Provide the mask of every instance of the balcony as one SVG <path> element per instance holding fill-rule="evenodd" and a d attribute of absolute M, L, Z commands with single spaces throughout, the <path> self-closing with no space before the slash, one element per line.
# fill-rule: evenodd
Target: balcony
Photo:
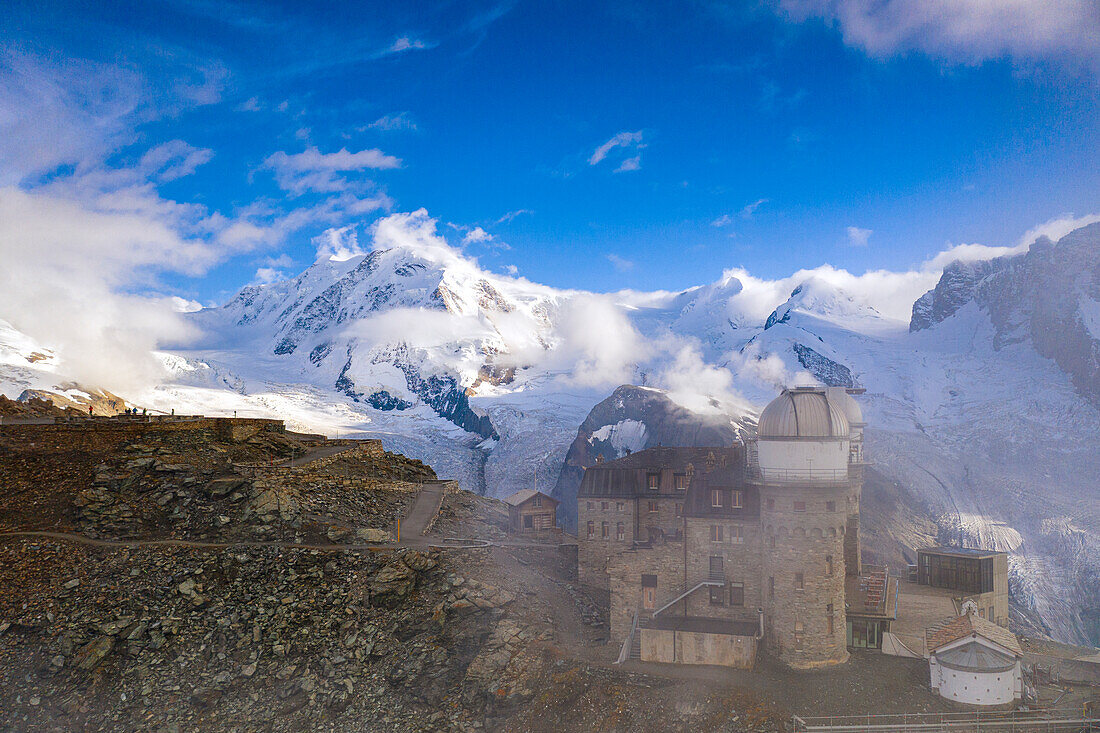
<path fill-rule="evenodd" d="M 746 466 L 746 477 L 755 481 L 774 484 L 801 484 L 805 483 L 822 484 L 842 484 L 861 475 L 861 468 L 858 463 L 843 469 L 764 469 L 757 465 Z"/>

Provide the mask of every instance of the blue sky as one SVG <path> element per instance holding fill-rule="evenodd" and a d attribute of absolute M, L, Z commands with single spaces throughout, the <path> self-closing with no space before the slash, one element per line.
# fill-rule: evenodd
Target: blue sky
<path fill-rule="evenodd" d="M 0 28 L 0 184 L 29 197 L 14 199 L 29 212 L 35 197 L 76 202 L 87 213 L 140 217 L 133 226 L 166 230 L 158 241 L 137 246 L 136 263 L 118 265 L 126 277 L 105 287 L 174 293 L 204 303 L 221 302 L 245 283 L 300 271 L 315 259 L 315 238 L 328 228 L 368 224 L 386 213 L 426 208 L 452 242 L 461 243 L 486 267 L 556 286 L 596 290 L 678 288 L 712 281 L 733 265 L 770 279 L 826 262 L 852 271 L 911 269 L 953 244 L 1016 245 L 1025 232 L 1048 220 L 1100 211 L 1100 100 L 1097 83 L 1100 18 L 1094 3 L 1072 0 L 1045 9 L 1017 0 L 962 0 L 948 13 L 934 11 L 940 0 L 790 0 L 726 3 L 709 2 L 249 3 L 183 0 L 165 3 L 18 2 L 5 8 Z"/>

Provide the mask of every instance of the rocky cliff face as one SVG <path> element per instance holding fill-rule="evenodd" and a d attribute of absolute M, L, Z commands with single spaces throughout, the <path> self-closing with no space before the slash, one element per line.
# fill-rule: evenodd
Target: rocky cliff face
<path fill-rule="evenodd" d="M 1035 242 L 1026 253 L 985 262 L 969 263 L 955 262 L 946 268 L 937 286 L 914 304 L 910 330 L 914 332 L 930 328 L 952 316 L 966 304 L 975 303 L 987 314 L 995 329 L 993 344 L 996 349 L 1028 340 L 1042 356 L 1052 359 L 1071 377 L 1076 387 L 1091 400 L 1100 403 L 1100 224 L 1094 224 L 1069 233 L 1056 244 L 1044 237 Z"/>
<path fill-rule="evenodd" d="M 660 390 L 624 384 L 594 407 L 580 427 L 567 455 L 558 481 L 552 494 L 562 501 L 558 516 L 569 528 L 576 528 L 576 494 L 586 467 L 596 462 L 597 457 L 613 460 L 633 452 L 660 445 L 682 447 L 728 446 L 737 439 L 740 424 L 728 415 L 698 414 L 678 405 Z"/>

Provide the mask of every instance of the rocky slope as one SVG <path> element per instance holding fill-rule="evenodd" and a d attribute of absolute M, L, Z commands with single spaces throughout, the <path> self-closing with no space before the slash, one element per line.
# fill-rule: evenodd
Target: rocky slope
<path fill-rule="evenodd" d="M 606 399 L 595 406 L 581 425 L 565 459 L 564 465 L 552 494 L 563 502 L 558 511 L 563 525 L 575 530 L 576 518 L 576 496 L 585 468 L 595 463 L 599 455 L 609 461 L 654 446 L 718 446 L 732 443 L 748 421 L 742 419 L 740 423 L 725 414 L 698 414 L 678 405 L 660 390 L 624 385 L 619 387 Z"/>

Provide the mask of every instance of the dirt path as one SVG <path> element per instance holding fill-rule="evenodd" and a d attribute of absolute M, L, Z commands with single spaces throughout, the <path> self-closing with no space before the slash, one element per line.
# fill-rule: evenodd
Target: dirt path
<path fill-rule="evenodd" d="M 338 445 L 336 446 L 325 446 L 313 449 L 302 456 L 282 463 L 274 464 L 279 467 L 295 467 L 304 465 L 313 461 L 333 456 L 357 447 L 353 445 Z"/>
<path fill-rule="evenodd" d="M 430 540 L 424 535 L 429 525 L 436 517 L 442 504 L 445 481 L 423 482 L 412 506 L 401 521 L 400 529 L 401 543 L 410 545 L 427 544 Z"/>

